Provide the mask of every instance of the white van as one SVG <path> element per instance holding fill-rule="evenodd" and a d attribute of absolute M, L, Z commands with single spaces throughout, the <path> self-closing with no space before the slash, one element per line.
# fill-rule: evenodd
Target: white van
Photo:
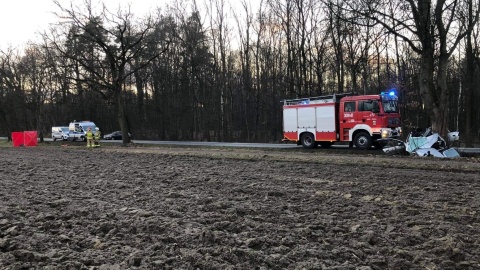
<path fill-rule="evenodd" d="M 69 133 L 69 127 L 65 127 L 67 126 L 63 127 L 52 127 L 52 130 L 51 135 L 53 140 L 56 141 L 57 139 L 61 139 L 65 141 L 68 139 Z"/>
<path fill-rule="evenodd" d="M 73 141 L 76 140 L 86 141 L 85 135 L 89 127 L 92 131 L 95 131 L 96 126 L 94 122 L 88 121 L 74 121 L 69 124 L 68 130 L 69 128 L 69 132 L 68 139 Z"/>

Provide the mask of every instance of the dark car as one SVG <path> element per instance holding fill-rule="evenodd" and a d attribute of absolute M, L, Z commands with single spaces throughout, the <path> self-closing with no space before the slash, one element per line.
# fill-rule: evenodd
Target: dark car
<path fill-rule="evenodd" d="M 104 135 L 104 139 L 109 140 L 122 140 L 122 132 L 120 131 L 115 131 L 109 134 Z M 131 137 L 131 135 L 129 132 L 129 137 Z"/>

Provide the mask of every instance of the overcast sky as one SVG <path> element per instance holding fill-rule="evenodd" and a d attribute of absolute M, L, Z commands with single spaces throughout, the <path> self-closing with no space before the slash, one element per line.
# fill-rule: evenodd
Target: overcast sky
<path fill-rule="evenodd" d="M 21 47 L 29 41 L 39 39 L 36 33 L 44 31 L 48 29 L 49 24 L 57 20 L 53 12 L 59 9 L 53 4 L 53 0 L 1 0 L 0 9 L 0 50 L 4 50 L 11 46 L 14 47 Z M 151 8 L 160 7 L 169 1 L 163 0 L 103 0 L 110 10 L 117 10 L 119 5 L 126 6 L 130 3 L 132 12 L 138 17 L 141 17 L 148 12 Z M 68 7 L 70 0 L 59 0 Z M 74 3 L 82 4 L 84 0 L 75 0 Z M 97 0 L 92 0 L 92 3 L 100 2 Z"/>

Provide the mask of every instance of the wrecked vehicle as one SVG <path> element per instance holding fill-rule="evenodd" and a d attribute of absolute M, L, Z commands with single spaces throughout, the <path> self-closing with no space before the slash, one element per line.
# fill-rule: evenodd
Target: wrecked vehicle
<path fill-rule="evenodd" d="M 407 153 L 414 156 L 427 157 L 429 156 L 445 158 L 451 158 L 460 157 L 460 155 L 455 149 L 450 147 L 444 139 L 437 133 L 432 132 L 431 128 L 427 128 L 426 130 L 418 129 L 409 134 L 405 142 L 395 139 L 379 139 L 385 145 L 383 149 L 384 153 L 391 155 L 398 154 L 403 154 Z M 459 141 L 459 132 L 448 132 L 448 142 Z"/>

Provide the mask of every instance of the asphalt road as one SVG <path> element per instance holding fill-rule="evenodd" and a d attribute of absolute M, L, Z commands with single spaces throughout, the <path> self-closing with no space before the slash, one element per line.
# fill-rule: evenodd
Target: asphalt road
<path fill-rule="evenodd" d="M 289 143 L 274 144 L 268 143 L 238 143 L 216 142 L 207 142 L 185 141 L 162 141 L 140 140 L 132 140 L 133 143 L 142 144 L 172 145 L 193 146 L 201 146 L 224 147 L 239 147 L 262 148 L 297 148 L 302 147 L 295 144 Z M 122 143 L 122 140 L 101 140 L 100 143 Z M 49 138 L 46 138 L 45 141 L 53 141 Z M 343 145 L 338 147 L 344 147 Z"/>
<path fill-rule="evenodd" d="M 139 140 L 132 140 L 133 143 L 142 144 L 174 145 L 191 146 L 201 146 L 224 147 L 235 147 L 258 148 L 277 148 L 281 149 L 294 148 L 300 148 L 303 146 L 299 146 L 293 143 L 257 143 L 217 142 L 207 142 L 185 141 L 161 141 Z M 480 148 L 476 148 L 454 147 L 459 153 L 480 154 Z M 101 140 L 101 143 L 121 143 L 121 140 Z M 349 145 L 334 145 L 331 147 L 338 148 L 347 148 Z M 50 138 L 45 138 L 44 141 L 54 141 Z M 6 140 L 6 137 L 0 137 L 0 140 Z"/>
<path fill-rule="evenodd" d="M 302 147 L 292 143 L 288 144 L 286 143 L 282 144 L 260 143 L 237 143 L 215 142 L 205 142 L 183 141 L 151 141 L 133 140 L 134 143 L 145 144 L 149 144 L 172 145 L 195 146 L 204 146 L 227 147 L 239 147 L 262 148 L 295 148 Z M 104 141 L 107 142 L 112 142 L 110 141 Z"/>
<path fill-rule="evenodd" d="M 142 144 L 147 144 L 170 145 L 195 146 L 204 146 L 227 147 L 240 147 L 263 148 L 297 148 L 302 147 L 295 144 L 289 143 L 274 144 L 268 143 L 238 143 L 216 142 L 206 142 L 184 141 L 161 141 L 139 140 L 132 140 L 133 143 Z M 101 140 L 100 143 L 122 143 L 122 140 Z M 50 142 L 54 140 L 50 138 L 44 138 L 45 141 Z M 0 140 L 6 140 L 6 137 L 0 137 Z M 337 147 L 346 147 L 344 146 L 338 145 Z"/>

